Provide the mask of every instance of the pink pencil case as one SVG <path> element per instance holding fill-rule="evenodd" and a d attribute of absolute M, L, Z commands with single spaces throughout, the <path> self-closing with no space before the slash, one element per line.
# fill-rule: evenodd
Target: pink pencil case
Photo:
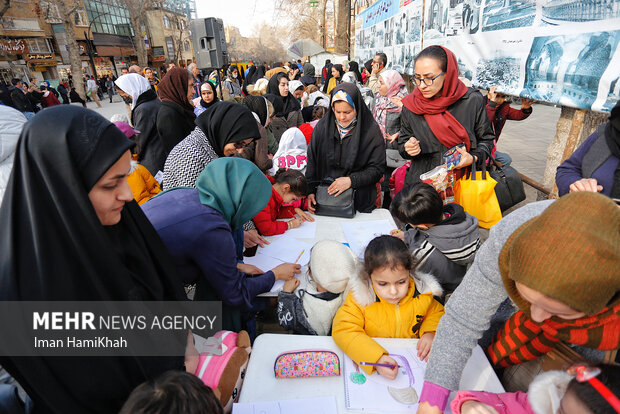
<path fill-rule="evenodd" d="M 277 357 L 274 366 L 275 378 L 292 378 L 313 377 L 340 376 L 340 363 L 338 355 L 332 351 L 326 350 L 297 350 L 283 353 Z"/>

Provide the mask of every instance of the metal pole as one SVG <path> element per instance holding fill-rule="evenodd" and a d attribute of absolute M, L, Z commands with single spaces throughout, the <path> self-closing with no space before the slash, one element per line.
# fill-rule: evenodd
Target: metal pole
<path fill-rule="evenodd" d="M 91 65 L 93 70 L 93 74 L 96 80 L 98 78 L 96 69 L 92 50 L 92 46 L 90 40 L 90 39 L 86 31 L 84 33 L 87 43 L 87 49 Z"/>

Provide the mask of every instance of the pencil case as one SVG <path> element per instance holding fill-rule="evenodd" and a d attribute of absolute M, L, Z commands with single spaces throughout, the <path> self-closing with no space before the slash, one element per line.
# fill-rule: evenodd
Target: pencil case
<path fill-rule="evenodd" d="M 315 377 L 340 376 L 340 363 L 338 355 L 332 351 L 326 350 L 297 350 L 283 353 L 276 358 L 274 366 L 275 378 L 292 378 Z"/>

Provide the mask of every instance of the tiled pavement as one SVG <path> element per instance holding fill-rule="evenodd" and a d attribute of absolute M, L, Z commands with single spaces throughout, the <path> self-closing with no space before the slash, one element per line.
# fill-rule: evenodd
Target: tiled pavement
<path fill-rule="evenodd" d="M 523 121 L 507 121 L 500 137 L 498 145 L 498 150 L 509 154 L 513 160 L 512 166 L 521 173 L 537 181 L 542 183 L 545 168 L 547 148 L 554 137 L 557 122 L 560 116 L 561 108 L 534 104 L 532 115 Z M 513 105 L 515 109 L 520 105 Z"/>

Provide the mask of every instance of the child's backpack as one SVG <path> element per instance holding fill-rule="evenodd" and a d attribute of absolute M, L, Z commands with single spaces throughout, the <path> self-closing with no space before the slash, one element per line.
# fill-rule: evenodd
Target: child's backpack
<path fill-rule="evenodd" d="M 397 168 L 393 171 L 391 176 L 389 182 L 390 195 L 393 200 L 395 195 L 399 193 L 402 189 L 404 187 L 405 179 L 407 171 L 411 164 L 410 160 L 403 165 Z"/>
<path fill-rule="evenodd" d="M 220 331 L 215 334 L 213 338 L 221 339 L 221 346 L 212 352 L 204 352 L 200 354 L 198 366 L 196 370 L 195 375 L 199 378 L 208 386 L 214 390 L 218 390 L 220 394 L 220 401 L 223 407 L 225 413 L 231 413 L 233 402 L 238 402 L 238 400 L 250 355 L 251 351 L 250 339 L 247 331 L 240 331 L 239 334 L 229 331 Z"/>

